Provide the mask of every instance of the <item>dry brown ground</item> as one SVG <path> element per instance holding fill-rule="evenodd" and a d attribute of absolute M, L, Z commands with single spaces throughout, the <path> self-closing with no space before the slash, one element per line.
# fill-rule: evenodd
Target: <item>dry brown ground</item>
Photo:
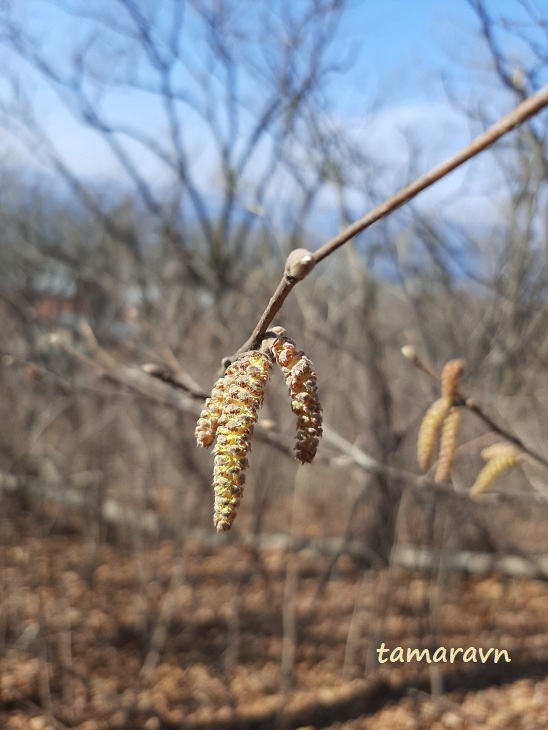
<path fill-rule="evenodd" d="M 41 527 L 29 517 L 14 520 L 1 548 L 0 666 L 0 727 L 9 730 L 88 730 L 224 728 L 352 728 L 548 728 L 548 584 L 493 576 L 477 580 L 457 575 L 435 576 L 388 569 L 373 572 L 342 556 L 336 563 L 305 550 L 291 556 L 275 550 L 253 551 L 229 543 L 206 549 L 197 542 L 135 541 L 134 545 L 97 544 L 76 534 L 39 536 Z M 512 662 L 466 663 L 458 659 L 452 664 L 378 663 L 375 649 L 384 641 L 388 647 L 476 647 L 506 649 Z"/>

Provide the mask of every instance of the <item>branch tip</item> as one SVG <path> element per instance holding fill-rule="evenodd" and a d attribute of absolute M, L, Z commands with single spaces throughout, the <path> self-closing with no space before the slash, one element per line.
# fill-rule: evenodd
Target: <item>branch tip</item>
<path fill-rule="evenodd" d="M 414 349 L 410 345 L 406 345 L 401 348 L 401 352 L 404 357 L 410 361 L 414 363 L 418 363 L 418 357 Z"/>
<path fill-rule="evenodd" d="M 141 366 L 143 372 L 149 375 L 155 377 L 159 377 L 163 371 L 157 364 L 153 363 L 146 363 Z"/>
<path fill-rule="evenodd" d="M 285 266 L 284 273 L 285 277 L 293 281 L 298 281 L 304 279 L 312 270 L 316 263 L 315 259 L 312 253 L 306 249 L 302 248 L 294 250 L 288 255 Z"/>

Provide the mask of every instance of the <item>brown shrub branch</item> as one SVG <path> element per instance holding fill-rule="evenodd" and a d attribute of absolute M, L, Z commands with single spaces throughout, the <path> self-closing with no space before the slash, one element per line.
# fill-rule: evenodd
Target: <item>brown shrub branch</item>
<path fill-rule="evenodd" d="M 294 286 L 308 275 L 315 265 L 333 253 L 339 248 L 372 225 L 387 216 L 456 169 L 488 148 L 509 132 L 521 125 L 548 105 L 548 85 L 528 98 L 484 132 L 474 139 L 471 143 L 441 164 L 435 167 L 360 218 L 314 252 L 303 251 L 302 266 L 296 266 L 290 253 L 283 276 L 251 335 L 238 352 L 255 349 L 259 346 L 268 328 Z"/>

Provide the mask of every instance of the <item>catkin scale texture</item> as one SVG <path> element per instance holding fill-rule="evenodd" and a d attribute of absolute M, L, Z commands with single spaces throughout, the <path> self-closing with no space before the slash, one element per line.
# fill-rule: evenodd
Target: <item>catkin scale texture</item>
<path fill-rule="evenodd" d="M 317 377 L 310 359 L 301 351 L 297 351 L 295 344 L 289 337 L 281 336 L 272 343 L 272 351 L 283 373 L 291 398 L 291 407 L 297 417 L 296 458 L 302 463 L 308 463 L 312 461 L 316 453 L 319 440 L 322 434 L 322 423 L 321 408 L 317 391 Z"/>
<path fill-rule="evenodd" d="M 520 462 L 516 453 L 507 453 L 490 458 L 478 475 L 477 478 L 470 491 L 470 496 L 476 496 L 487 490 L 500 475 Z"/>
<path fill-rule="evenodd" d="M 460 359 L 457 359 L 448 361 L 442 370 L 441 377 L 441 393 L 442 397 L 446 397 L 454 400 L 457 394 L 459 382 L 461 376 L 464 370 L 465 364 L 464 360 Z"/>
<path fill-rule="evenodd" d="M 435 476 L 435 483 L 442 483 L 448 479 L 453 461 L 456 447 L 461 420 L 461 409 L 457 407 L 452 407 L 445 419 L 441 428 L 439 455 Z"/>
<path fill-rule="evenodd" d="M 448 397 L 443 397 L 433 402 L 427 411 L 422 421 L 419 431 L 417 442 L 417 459 L 421 468 L 425 470 L 429 468 L 437 437 L 441 427 L 452 406 L 452 399 Z"/>
<path fill-rule="evenodd" d="M 514 445 L 505 441 L 503 442 L 498 442 L 486 447 L 481 450 L 481 456 L 483 460 L 488 461 L 493 458 L 501 456 L 512 455 L 518 455 L 518 451 Z"/>
<path fill-rule="evenodd" d="M 244 354 L 228 368 L 223 380 L 224 399 L 216 431 L 217 439 L 214 451 L 214 466 L 213 485 L 215 497 L 214 506 L 214 523 L 218 531 L 226 531 L 230 528 L 236 516 L 245 481 L 245 470 L 248 465 L 247 455 L 249 451 L 254 427 L 263 400 L 265 388 L 271 366 L 270 357 L 260 352 L 254 351 Z"/>
<path fill-rule="evenodd" d="M 225 395 L 225 375 L 215 383 L 210 397 L 206 399 L 205 406 L 199 417 L 195 431 L 195 435 L 199 446 L 207 448 L 213 444 L 217 430 L 220 416 L 222 412 Z"/>
<path fill-rule="evenodd" d="M 477 496 L 489 488 L 500 475 L 520 463 L 522 459 L 522 455 L 518 449 L 513 445 L 507 442 L 499 442 L 485 448 L 481 451 L 482 458 L 487 462 L 478 475 L 470 491 L 470 496 Z"/>

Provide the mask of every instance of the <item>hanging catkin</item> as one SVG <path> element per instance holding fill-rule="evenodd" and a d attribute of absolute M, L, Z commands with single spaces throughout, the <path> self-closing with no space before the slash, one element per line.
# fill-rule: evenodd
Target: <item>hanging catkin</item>
<path fill-rule="evenodd" d="M 521 452 L 514 446 L 507 442 L 499 442 L 483 449 L 481 453 L 482 458 L 487 462 L 478 475 L 470 491 L 470 496 L 475 496 L 479 495 L 489 488 L 500 475 L 520 463 L 522 456 Z"/>
<path fill-rule="evenodd" d="M 419 465 L 423 470 L 427 470 L 430 465 L 437 437 L 444 420 L 452 408 L 452 399 L 448 397 L 442 397 L 431 404 L 424 416 L 420 427 L 417 442 L 417 457 Z"/>
<path fill-rule="evenodd" d="M 297 418 L 296 447 L 295 445 L 296 458 L 302 463 L 311 462 L 314 458 L 322 432 L 322 422 L 321 407 L 318 396 L 317 387 L 317 377 L 310 359 L 301 351 L 297 351 L 295 343 L 288 337 L 284 335 L 275 339 L 272 345 L 272 351 L 286 381 L 291 399 L 291 407 Z"/>

